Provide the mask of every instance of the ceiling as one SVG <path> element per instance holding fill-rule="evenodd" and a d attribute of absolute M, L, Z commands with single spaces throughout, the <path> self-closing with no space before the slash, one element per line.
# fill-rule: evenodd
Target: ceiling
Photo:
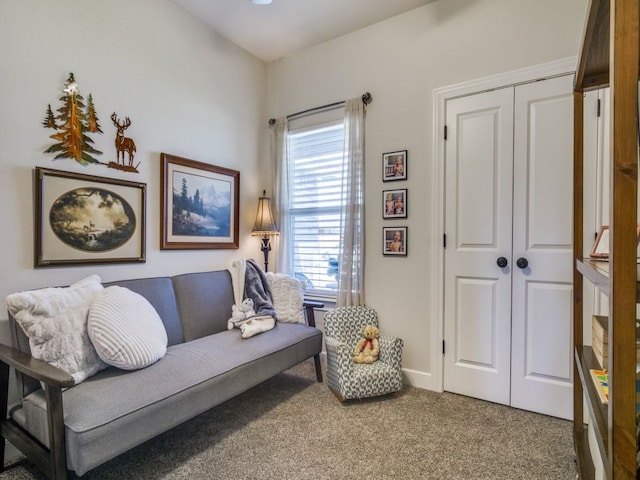
<path fill-rule="evenodd" d="M 269 62 L 307 48 L 416 8 L 436 0 L 273 0 L 272 5 L 254 5 L 248 0 L 170 0 L 207 24 L 217 32 L 265 62 Z"/>

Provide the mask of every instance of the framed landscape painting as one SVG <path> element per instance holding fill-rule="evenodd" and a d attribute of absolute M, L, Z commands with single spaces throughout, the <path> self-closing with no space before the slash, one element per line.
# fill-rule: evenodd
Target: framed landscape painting
<path fill-rule="evenodd" d="M 145 234 L 146 184 L 37 167 L 35 171 L 36 180 L 35 229 L 35 267 L 140 262 L 145 262 Z"/>
<path fill-rule="evenodd" d="M 239 187 L 240 175 L 238 171 L 163 153 L 161 153 L 161 249 L 239 249 Z"/>

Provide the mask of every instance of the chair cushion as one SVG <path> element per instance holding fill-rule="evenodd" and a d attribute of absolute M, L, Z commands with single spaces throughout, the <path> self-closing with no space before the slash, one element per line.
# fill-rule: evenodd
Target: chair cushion
<path fill-rule="evenodd" d="M 324 317 L 325 333 L 327 336 L 335 338 L 354 348 L 361 336 L 361 328 L 366 325 L 371 325 L 379 328 L 378 318 L 376 311 L 370 307 L 364 306 L 344 306 L 327 312 Z"/>
<path fill-rule="evenodd" d="M 67 287 L 54 287 L 11 294 L 6 299 L 8 309 L 29 339 L 32 356 L 45 361 L 69 373 L 77 384 L 106 367 L 99 357 L 90 340 L 87 331 L 87 317 L 90 305 L 94 298 L 103 288 L 99 275 L 92 275 Z"/>
<path fill-rule="evenodd" d="M 146 367 L 154 363 L 165 355 L 167 347 L 167 335 L 161 319 L 151 304 L 142 296 L 126 288 L 118 286 L 112 286 L 105 289 L 96 296 L 90 307 L 87 326 L 89 336 L 98 354 L 103 361 L 108 364 L 124 370 L 134 370 Z"/>
<path fill-rule="evenodd" d="M 371 364 L 356 365 L 351 372 L 351 375 L 343 378 L 345 392 L 348 392 L 347 398 L 364 398 L 392 393 L 398 391 L 402 388 L 402 374 L 400 370 L 392 367 L 381 361 L 378 361 Z"/>

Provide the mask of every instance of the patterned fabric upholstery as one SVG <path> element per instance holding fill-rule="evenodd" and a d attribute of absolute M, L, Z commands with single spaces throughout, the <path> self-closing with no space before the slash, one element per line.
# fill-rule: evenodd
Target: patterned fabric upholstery
<path fill-rule="evenodd" d="M 343 400 L 357 398 L 363 398 L 387 394 L 398 391 L 402 388 L 402 376 L 401 365 L 403 341 L 398 338 L 381 335 L 379 339 L 380 347 L 380 352 L 378 360 L 372 364 L 357 364 L 353 362 L 353 353 L 355 345 L 361 337 L 361 328 L 365 325 L 379 326 L 376 312 L 372 308 L 364 306 L 349 306 L 338 308 L 327 313 L 324 318 L 325 326 L 325 343 L 327 355 L 327 372 L 329 388 Z"/>

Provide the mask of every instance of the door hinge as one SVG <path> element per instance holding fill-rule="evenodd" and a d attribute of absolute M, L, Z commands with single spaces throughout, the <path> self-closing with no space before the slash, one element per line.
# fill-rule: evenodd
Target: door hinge
<path fill-rule="evenodd" d="M 444 233 L 443 236 L 443 248 L 447 249 L 446 248 L 447 242 L 446 233 Z"/>
<path fill-rule="evenodd" d="M 444 129 L 444 140 L 447 140 L 447 127 L 445 124 Z"/>
<path fill-rule="evenodd" d="M 601 115 L 601 99 L 597 99 L 597 117 L 600 117 Z"/>
<path fill-rule="evenodd" d="M 445 340 L 443 340 L 442 343 L 442 354 L 445 355 Z"/>

